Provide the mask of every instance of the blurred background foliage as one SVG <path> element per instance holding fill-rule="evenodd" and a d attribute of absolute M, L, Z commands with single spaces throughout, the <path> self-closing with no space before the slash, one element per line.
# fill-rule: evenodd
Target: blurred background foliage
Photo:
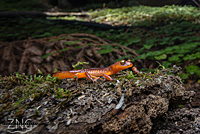
<path fill-rule="evenodd" d="M 96 0 L 50 0 L 28 0 L 30 1 L 22 0 L 1 0 L 0 3 L 0 10 L 10 10 L 14 11 L 18 10 L 22 11 L 29 10 L 47 10 L 51 8 L 56 7 L 60 8 L 64 11 L 68 10 L 72 11 L 73 10 L 87 10 L 101 8 L 109 7 L 110 8 L 114 8 L 128 6 L 135 6 L 142 5 L 151 6 L 155 6 L 159 7 L 160 6 L 171 5 L 175 4 L 176 5 L 187 5 L 198 6 L 196 3 L 200 2 L 197 0 L 169 0 L 165 1 L 155 0 L 100 0 L 102 1 Z"/>
<path fill-rule="evenodd" d="M 150 65 L 156 63 L 157 60 L 166 67 L 171 67 L 175 64 L 182 67 L 183 71 L 179 75 L 184 79 L 198 81 L 200 77 L 200 10 L 198 6 L 199 1 L 194 2 L 190 0 L 170 0 L 166 1 L 152 0 L 115 0 L 111 1 L 105 0 L 101 1 L 95 0 L 37 0 L 0 0 L 0 11 L 53 11 L 82 12 L 87 13 L 87 17 L 81 17 L 72 15 L 63 17 L 50 17 L 46 18 L 38 17 L 26 17 L 22 16 L 18 17 L 0 17 L 0 41 L 8 41 L 23 40 L 29 38 L 38 38 L 49 37 L 69 33 L 89 33 L 105 39 L 128 47 L 135 50 L 140 55 L 136 58 L 139 59 L 150 61 L 148 68 L 143 70 L 151 71 Z M 78 23 L 71 24 L 63 23 L 59 23 L 53 20 L 72 20 L 90 22 L 94 22 L 116 26 L 122 26 L 122 28 L 117 30 L 115 29 L 108 29 L 94 28 L 83 26 Z M 105 53 L 109 53 L 111 48 L 109 47 L 104 48 Z M 124 29 L 123 26 L 135 26 L 135 28 Z"/>

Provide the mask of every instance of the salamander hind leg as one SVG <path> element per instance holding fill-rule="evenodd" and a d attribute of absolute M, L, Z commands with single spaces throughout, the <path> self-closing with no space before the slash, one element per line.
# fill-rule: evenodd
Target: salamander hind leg
<path fill-rule="evenodd" d="M 102 79 L 99 77 L 95 77 L 97 76 L 89 75 L 94 79 L 95 83 L 98 79 Z"/>
<path fill-rule="evenodd" d="M 85 72 L 86 77 L 92 81 L 95 82 L 98 78 L 99 77 L 92 76 L 87 72 Z M 94 78 L 94 79 L 93 80 L 93 78 Z"/>

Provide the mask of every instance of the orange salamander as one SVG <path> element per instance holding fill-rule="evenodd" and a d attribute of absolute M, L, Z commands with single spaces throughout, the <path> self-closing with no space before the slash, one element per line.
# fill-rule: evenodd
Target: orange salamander
<path fill-rule="evenodd" d="M 112 77 L 109 76 L 112 75 L 113 75 L 120 71 L 128 68 L 133 66 L 133 65 L 130 60 L 124 61 L 126 60 L 122 60 L 120 61 L 119 61 L 113 64 L 108 67 L 104 68 L 97 68 L 83 69 L 77 70 L 65 71 L 61 71 L 57 72 L 52 76 L 54 77 L 58 77 L 60 79 L 71 78 L 75 78 L 73 77 L 77 76 L 77 78 L 87 78 L 93 81 L 93 82 L 100 78 L 100 77 L 97 76 L 102 76 L 106 78 L 107 80 L 112 81 L 113 81 Z"/>

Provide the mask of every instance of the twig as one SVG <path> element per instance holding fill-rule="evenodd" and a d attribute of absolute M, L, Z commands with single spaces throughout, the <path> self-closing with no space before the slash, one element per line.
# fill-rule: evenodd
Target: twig
<path fill-rule="evenodd" d="M 23 45 L 25 45 L 25 49 L 23 53 L 22 58 L 21 57 L 20 62 L 18 72 L 24 72 L 25 67 L 24 69 L 25 65 L 25 64 L 27 61 L 28 48 L 31 46 L 29 38 L 28 41 Z"/>
<path fill-rule="evenodd" d="M 191 0 L 199 7 L 200 7 L 200 4 L 195 0 Z"/>
<path fill-rule="evenodd" d="M 91 45 L 91 48 L 94 54 L 97 59 L 102 59 L 102 57 L 100 53 L 99 55 L 97 51 L 94 46 L 94 45 Z"/>
<path fill-rule="evenodd" d="M 89 61 L 95 64 L 97 64 L 97 62 L 91 58 L 87 56 L 85 56 Z"/>
<path fill-rule="evenodd" d="M 76 62 L 82 57 L 82 56 L 84 52 L 85 47 L 83 47 L 81 51 L 80 51 L 76 57 L 75 63 Z"/>
<path fill-rule="evenodd" d="M 118 46 L 122 48 L 126 49 L 133 54 L 134 54 L 135 57 L 139 56 L 138 55 L 135 51 L 125 46 L 124 46 L 117 44 L 111 44 L 109 45 Z"/>

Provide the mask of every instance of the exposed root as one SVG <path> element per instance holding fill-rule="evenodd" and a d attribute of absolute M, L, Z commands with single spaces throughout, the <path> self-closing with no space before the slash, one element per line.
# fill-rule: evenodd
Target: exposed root
<path fill-rule="evenodd" d="M 28 40 L 20 41 L 16 41 L 8 43 L 9 42 L 0 42 L 1 62 L 1 67 L 0 74 L 6 75 L 15 72 L 25 73 L 30 74 L 34 74 L 38 72 L 38 69 L 42 71 L 42 73 L 47 74 L 52 73 L 55 68 L 58 70 L 68 70 L 73 69 L 72 65 L 76 64 L 79 61 L 85 62 L 89 61 L 90 65 L 84 65 L 84 67 L 104 67 L 110 65 L 107 63 L 112 63 L 116 60 L 124 56 L 130 55 L 130 59 L 138 57 L 138 54 L 132 49 L 121 45 L 106 41 L 96 36 L 89 34 L 77 33 L 75 34 L 65 34 L 57 36 L 40 39 L 33 39 L 29 38 Z M 136 65 L 138 61 L 141 65 L 142 61 L 141 60 L 136 60 Z"/>

